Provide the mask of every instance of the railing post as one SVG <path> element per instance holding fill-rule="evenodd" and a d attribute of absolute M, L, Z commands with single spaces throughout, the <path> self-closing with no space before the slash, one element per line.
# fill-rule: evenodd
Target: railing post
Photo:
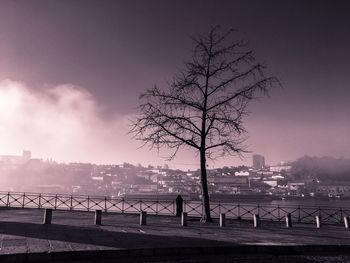
<path fill-rule="evenodd" d="M 52 218 L 52 209 L 48 208 L 46 208 L 44 213 L 44 217 L 43 224 L 51 224 Z"/>
<path fill-rule="evenodd" d="M 57 198 L 58 198 L 56 193 L 55 198 L 54 210 L 55 209 L 57 208 Z"/>
<path fill-rule="evenodd" d="M 254 226 L 256 228 L 260 227 L 260 221 L 259 214 L 253 214 Z"/>
<path fill-rule="evenodd" d="M 202 209 L 201 214 L 203 218 L 204 212 L 204 206 L 202 203 L 201 207 L 201 211 Z M 209 205 L 209 211 L 210 209 L 210 203 Z"/>
<path fill-rule="evenodd" d="M 298 207 L 298 222 L 301 222 L 301 217 L 300 208 L 300 204 Z"/>
<path fill-rule="evenodd" d="M 87 200 L 87 210 L 90 211 L 90 199 L 88 195 Z"/>
<path fill-rule="evenodd" d="M 285 220 L 286 218 L 286 226 L 287 228 L 291 228 L 292 226 L 292 224 L 291 213 L 289 213 L 287 214 Z"/>
<path fill-rule="evenodd" d="M 95 213 L 95 225 L 101 225 L 102 219 L 102 210 L 96 210 Z"/>
<path fill-rule="evenodd" d="M 41 192 L 39 195 L 39 201 L 38 208 L 41 208 Z"/>
<path fill-rule="evenodd" d="M 321 228 L 321 217 L 320 216 L 316 216 L 316 226 L 317 228 Z"/>
<path fill-rule="evenodd" d="M 11 206 L 10 205 L 9 200 L 10 193 L 8 191 L 7 198 L 7 207 Z"/>
<path fill-rule="evenodd" d="M 179 217 L 182 215 L 183 211 L 183 201 L 184 201 L 182 197 L 180 196 L 182 195 L 178 195 L 175 201 L 176 203 L 176 216 Z"/>
<path fill-rule="evenodd" d="M 143 211 L 141 211 L 140 214 L 140 225 L 146 225 L 146 224 L 147 220 L 146 222 L 147 212 Z"/>
<path fill-rule="evenodd" d="M 125 202 L 124 198 L 122 198 L 122 214 L 124 214 L 124 210 Z"/>
<path fill-rule="evenodd" d="M 237 205 L 238 209 L 238 214 L 237 219 L 240 220 L 241 220 L 240 209 L 240 204 Z"/>
<path fill-rule="evenodd" d="M 340 208 L 340 224 L 342 220 L 343 219 L 343 215 L 342 208 Z"/>
<path fill-rule="evenodd" d="M 277 208 L 278 214 L 278 221 L 281 221 L 280 212 L 280 207 L 278 204 Z"/>
<path fill-rule="evenodd" d="M 73 197 L 71 194 L 70 199 L 70 210 L 73 210 Z"/>
<path fill-rule="evenodd" d="M 25 204 L 25 196 L 26 196 L 24 191 L 22 201 L 22 208 L 24 208 Z"/>
<path fill-rule="evenodd" d="M 181 226 L 187 226 L 187 213 L 186 212 L 182 212 L 181 217 Z"/>
<path fill-rule="evenodd" d="M 220 222 L 220 227 L 225 227 L 226 225 L 226 217 L 224 213 L 220 213 L 220 220 L 219 224 Z"/>
<path fill-rule="evenodd" d="M 348 216 L 344 216 L 343 220 L 344 218 L 344 225 L 347 230 L 349 227 L 349 217 Z"/>

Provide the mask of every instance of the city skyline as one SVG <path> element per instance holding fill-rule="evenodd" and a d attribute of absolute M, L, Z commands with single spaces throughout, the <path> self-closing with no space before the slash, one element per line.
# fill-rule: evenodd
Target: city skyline
<path fill-rule="evenodd" d="M 350 106 L 348 102 L 350 90 L 346 85 L 349 81 L 350 55 L 347 48 L 350 44 L 349 19 L 349 5 L 345 1 L 329 2 L 286 2 L 268 1 L 264 2 L 222 1 L 219 6 L 209 1 L 178 2 L 170 4 L 154 1 L 147 3 L 105 1 L 103 6 L 92 0 L 87 5 L 81 1 L 25 1 L 1 1 L 0 6 L 0 154 L 18 154 L 23 148 L 32 150 L 34 155 L 59 161 L 74 162 L 118 163 L 123 162 L 147 164 L 166 163 L 161 157 L 167 153 L 149 152 L 147 148 L 139 149 L 140 144 L 127 135 L 130 120 L 138 104 L 138 95 L 155 84 L 163 86 L 182 68 L 191 51 L 191 36 L 206 32 L 210 26 L 219 24 L 224 28 L 237 28 L 239 37 L 248 40 L 250 48 L 254 49 L 258 58 L 267 64 L 269 72 L 281 80 L 284 88 L 271 90 L 270 96 L 253 103 L 250 108 L 251 113 L 245 121 L 249 137 L 247 141 L 248 149 L 266 157 L 267 163 L 275 163 L 282 160 L 294 160 L 304 155 L 319 156 L 349 157 Z M 217 167 L 228 165 L 251 164 L 251 153 L 246 159 L 232 158 L 219 159 L 208 165 Z M 191 152 L 180 152 L 180 156 L 168 165 L 181 164 L 198 165 L 198 158 Z"/>

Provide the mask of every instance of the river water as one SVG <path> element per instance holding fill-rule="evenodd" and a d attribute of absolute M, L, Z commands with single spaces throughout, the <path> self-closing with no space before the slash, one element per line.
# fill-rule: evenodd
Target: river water
<path fill-rule="evenodd" d="M 305 199 L 307 200 L 275 200 L 268 202 L 264 202 L 263 204 L 267 205 L 271 205 L 290 206 L 321 206 L 339 208 L 350 208 L 350 200 L 333 199 L 325 200 Z"/>

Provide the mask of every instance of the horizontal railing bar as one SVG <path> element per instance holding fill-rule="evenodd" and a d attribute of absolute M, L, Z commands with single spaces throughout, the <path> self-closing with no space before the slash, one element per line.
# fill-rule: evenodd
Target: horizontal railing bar
<path fill-rule="evenodd" d="M 98 208 L 108 212 L 136 213 L 142 210 L 146 211 L 151 214 L 176 215 L 176 204 L 175 200 L 154 198 L 146 199 L 142 199 L 134 197 L 115 197 L 66 194 L 39 193 L 27 192 L 8 192 L 0 191 L 0 206 L 15 207 L 26 207 L 31 208 L 35 207 L 44 208 L 50 208 L 64 210 L 77 210 L 81 211 L 94 209 Z M 350 215 L 350 208 L 323 206 L 313 206 L 307 205 L 303 206 L 297 205 L 262 204 L 218 202 L 212 202 L 210 207 L 213 218 L 218 218 L 221 213 L 226 213 L 227 218 L 235 218 L 250 219 L 252 214 L 260 214 L 260 219 L 271 220 L 281 220 L 287 213 L 291 214 L 291 218 L 296 219 L 300 222 L 309 222 L 313 220 L 315 215 L 323 217 L 324 220 L 331 223 L 337 223 L 342 222 L 344 216 Z M 201 216 L 203 213 L 203 207 L 201 201 L 195 201 L 183 200 L 183 211 L 188 213 L 189 216 Z"/>

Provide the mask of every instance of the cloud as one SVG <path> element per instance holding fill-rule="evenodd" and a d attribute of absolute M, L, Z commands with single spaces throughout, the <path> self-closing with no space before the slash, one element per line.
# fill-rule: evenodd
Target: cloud
<path fill-rule="evenodd" d="M 22 82 L 11 80 L 2 80 L 0 84 L 0 154 L 20 154 L 21 150 L 31 150 L 34 158 L 51 159 L 60 162 L 88 162 L 102 164 L 116 164 L 127 162 L 134 164 L 140 163 L 144 165 L 162 165 L 167 163 L 166 158 L 170 153 L 163 148 L 159 154 L 157 150 L 150 151 L 148 147 L 140 148 L 141 143 L 127 134 L 133 114 L 121 115 L 117 113 L 105 115 L 106 109 L 96 101 L 95 97 L 84 88 L 69 84 L 54 86 L 31 87 Z M 169 163 L 172 168 L 193 169 L 198 168 L 198 157 L 195 152 L 186 149 L 179 152 L 177 158 Z M 233 158 L 227 158 L 222 162 L 215 163 L 217 165 L 233 165 Z"/>
<path fill-rule="evenodd" d="M 96 102 L 91 94 L 82 88 L 69 84 L 54 86 L 46 86 L 38 88 L 32 88 L 21 82 L 10 80 L 0 81 L 0 154 L 17 154 L 23 149 L 28 149 L 33 151 L 34 156 L 46 158 L 52 158 L 59 161 L 88 161 L 100 163 L 112 162 L 117 163 L 123 161 L 121 149 L 117 146 L 126 136 L 127 120 L 122 116 L 113 116 L 108 119 L 102 117 L 102 108 Z"/>

